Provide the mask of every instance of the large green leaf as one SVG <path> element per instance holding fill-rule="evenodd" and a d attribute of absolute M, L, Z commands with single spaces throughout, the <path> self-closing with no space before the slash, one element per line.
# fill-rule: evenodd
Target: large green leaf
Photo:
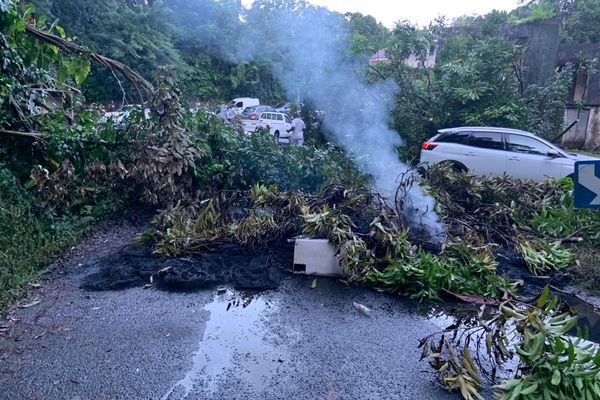
<path fill-rule="evenodd" d="M 90 72 L 91 67 L 90 66 L 90 60 L 86 57 L 81 56 L 72 59 L 68 65 L 68 70 L 75 80 L 78 85 L 80 85 L 86 79 Z"/>

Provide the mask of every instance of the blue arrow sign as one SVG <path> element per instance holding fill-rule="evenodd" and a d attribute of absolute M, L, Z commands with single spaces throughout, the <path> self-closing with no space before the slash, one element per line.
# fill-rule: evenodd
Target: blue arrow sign
<path fill-rule="evenodd" d="M 575 163 L 574 180 L 574 199 L 576 208 L 600 208 L 600 160 L 598 161 L 579 161 Z"/>

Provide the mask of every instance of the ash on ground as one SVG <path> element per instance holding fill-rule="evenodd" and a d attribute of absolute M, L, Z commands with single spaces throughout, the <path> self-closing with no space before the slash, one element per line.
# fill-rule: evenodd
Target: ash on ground
<path fill-rule="evenodd" d="M 226 284 L 235 288 L 262 289 L 273 289 L 278 287 L 282 277 L 282 270 L 291 268 L 293 261 L 293 246 L 262 250 L 258 250 L 236 245 L 224 245 L 196 256 L 176 258 L 154 256 L 149 245 L 130 244 L 117 251 L 87 265 L 99 269 L 83 279 L 81 287 L 88 290 L 115 290 L 144 285 L 151 282 L 156 288 L 168 290 L 194 290 Z"/>

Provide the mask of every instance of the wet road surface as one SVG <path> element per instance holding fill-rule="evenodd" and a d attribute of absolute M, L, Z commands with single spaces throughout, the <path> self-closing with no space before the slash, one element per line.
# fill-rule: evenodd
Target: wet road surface
<path fill-rule="evenodd" d="M 426 363 L 419 361 L 418 339 L 439 329 L 446 321 L 430 314 L 430 306 L 356 287 L 349 288 L 339 280 L 318 277 L 316 289 L 310 288 L 314 278 L 302 276 L 287 276 L 278 290 L 263 292 L 241 292 L 230 289 L 221 294 L 214 290 L 180 293 L 138 288 L 108 292 L 87 292 L 79 288 L 80 279 L 92 271 L 75 268 L 64 275 L 47 282 L 8 313 L 9 330 L 0 340 L 0 399 L 361 399 L 459 399 L 457 395 L 446 392 L 436 382 Z M 353 306 L 354 301 L 372 308 L 371 317 L 361 316 Z"/>

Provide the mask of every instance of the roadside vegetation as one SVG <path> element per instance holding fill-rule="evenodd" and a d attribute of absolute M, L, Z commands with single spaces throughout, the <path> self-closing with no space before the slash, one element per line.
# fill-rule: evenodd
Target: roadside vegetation
<path fill-rule="evenodd" d="M 2 235 L 0 243 L 0 308 L 20 296 L 23 290 L 27 288 L 27 284 L 40 278 L 45 266 L 58 257 L 68 248 L 77 242 L 88 229 L 82 221 L 67 215 L 59 216 L 53 214 L 39 205 L 39 199 L 29 193 L 8 169 L 0 169 L 0 231 Z"/>
<path fill-rule="evenodd" d="M 508 375 L 507 366 L 509 360 L 517 364 L 511 364 L 511 379 L 503 379 L 494 388 L 494 399 L 577 399 L 590 400 L 600 398 L 600 347 L 581 338 L 586 335 L 577 326 L 577 317 L 561 306 L 556 297 L 550 299 L 547 285 L 536 302 L 524 303 L 508 300 L 490 306 L 482 305 L 480 311 L 460 324 L 448 327 L 445 331 L 433 334 L 423 339 L 419 345 L 422 349 L 422 358 L 429 360 L 431 367 L 439 372 L 440 380 L 448 389 L 459 391 L 464 399 L 484 399 L 482 394 L 487 382 L 498 382 L 498 376 Z M 577 327 L 577 336 L 572 333 Z"/>
<path fill-rule="evenodd" d="M 599 152 L 590 152 L 578 149 L 570 149 L 570 151 L 572 151 L 578 154 L 586 155 L 589 156 L 598 157 L 600 154 Z"/>
<path fill-rule="evenodd" d="M 519 365 L 515 380 L 505 381 L 495 389 L 500 399 L 568 398 L 569 392 L 588 399 L 600 395 L 600 353 L 568 335 L 577 318 L 565 312 L 544 291 L 536 305 L 516 301 L 522 283 L 501 267 L 507 254 L 528 277 L 545 276 L 561 270 L 589 289 L 600 289 L 600 283 L 586 275 L 597 270 L 600 241 L 600 213 L 574 209 L 571 180 L 537 183 L 500 178 L 483 178 L 437 166 L 420 175 L 412 170 L 398 181 L 397 201 L 386 202 L 371 189 L 372 178 L 357 169 L 357 162 L 329 139 L 317 109 L 304 102 L 299 107 L 311 127 L 309 144 L 303 147 L 278 146 L 267 132 L 246 135 L 219 119 L 207 100 L 226 100 L 238 94 L 252 93 L 271 103 L 286 97 L 274 73 L 284 58 L 236 62 L 226 51 L 200 39 L 217 34 L 220 42 L 239 37 L 239 30 L 262 27 L 277 7 L 293 11 L 308 7 L 303 1 L 275 3 L 258 0 L 249 11 L 240 11 L 238 2 L 197 2 L 206 8 L 179 1 L 117 4 L 113 2 L 36 1 L 38 11 L 24 2 L 0 0 L 0 245 L 0 309 L 19 297 L 46 266 L 101 221 L 143 204 L 156 212 L 151 229 L 140 237 L 156 254 L 174 257 L 196 254 L 228 243 L 251 249 L 285 245 L 295 235 L 329 239 L 335 246 L 349 281 L 417 299 L 466 298 L 487 306 L 470 325 L 452 328 L 468 333 L 451 338 L 449 331 L 423 341 L 423 352 L 449 389 L 458 389 L 465 399 L 480 398 L 486 366 L 480 363 L 480 353 L 470 355 L 470 344 L 481 339 L 492 363 L 499 364 L 516 355 Z M 526 128 L 551 136 L 562 129 L 563 100 L 569 89 L 574 66 L 558 71 L 546 87 L 524 87 L 513 70 L 523 51 L 502 38 L 502 27 L 518 20 L 561 14 L 561 2 L 540 1 L 509 15 L 502 13 L 438 23 L 422 31 L 402 22 L 390 31 L 360 13 L 342 16 L 349 30 L 350 54 L 365 54 L 387 46 L 392 63 L 365 69 L 364 80 L 374 82 L 393 77 L 399 86 L 390 123 L 407 143 L 397 151 L 406 161 L 416 157 L 419 143 L 442 126 L 469 124 L 489 124 Z M 420 234 L 406 225 L 401 194 L 418 185 L 437 200 L 436 210 L 448 235 L 446 244 L 432 250 Z M 431 42 L 443 37 L 446 45 L 435 68 L 409 68 L 402 62 L 410 53 L 425 55 Z M 122 123 L 101 120 L 98 101 L 141 101 Z M 205 23 L 196 24 L 168 11 L 179 5 Z M 589 0 L 581 0 L 573 10 L 584 14 Z M 89 18 L 78 18 L 83 2 Z M 89 20 L 100 21 L 98 27 L 88 27 Z M 600 39 L 591 27 L 589 39 Z"/>

